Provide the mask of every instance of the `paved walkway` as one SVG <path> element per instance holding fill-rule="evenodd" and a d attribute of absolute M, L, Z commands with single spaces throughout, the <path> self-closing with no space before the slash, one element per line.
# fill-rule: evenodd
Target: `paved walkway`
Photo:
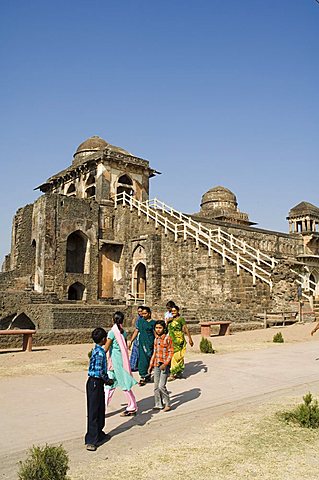
<path fill-rule="evenodd" d="M 189 354 L 184 379 L 170 383 L 173 410 L 168 413 L 153 413 L 151 409 L 153 405 L 152 384 L 141 387 L 135 387 L 140 413 L 134 418 L 126 419 L 119 416 L 125 397 L 120 391 L 116 392 L 109 411 L 105 431 L 110 433 L 113 438 L 92 455 L 103 455 L 111 450 L 136 444 L 137 438 L 142 438 L 143 442 L 152 440 L 154 429 L 148 427 L 154 423 L 158 425 L 165 423 L 166 429 L 178 426 L 187 430 L 194 422 L 194 417 L 208 422 L 227 412 L 235 410 L 250 403 L 262 403 L 270 398 L 294 394 L 302 395 L 310 390 L 316 394 L 319 390 L 319 342 L 310 342 L 291 345 L 276 345 L 264 350 L 239 352 L 225 355 L 207 355 Z M 86 372 L 41 376 L 29 376 L 0 379 L 0 478 L 12 479 L 16 478 L 16 465 L 18 460 L 23 459 L 25 450 L 34 444 L 57 443 L 63 442 L 70 455 L 71 462 L 86 461 L 93 456 L 83 448 L 83 438 L 86 424 L 85 391 Z"/>

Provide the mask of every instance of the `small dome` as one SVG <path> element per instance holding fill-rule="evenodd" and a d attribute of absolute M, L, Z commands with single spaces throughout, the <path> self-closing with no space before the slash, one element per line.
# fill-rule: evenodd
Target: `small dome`
<path fill-rule="evenodd" d="M 79 146 L 73 156 L 74 157 L 73 161 L 73 165 L 79 165 L 86 161 L 87 157 L 95 153 L 105 149 L 108 149 L 116 154 L 126 155 L 133 156 L 129 152 L 120 147 L 115 146 L 110 144 L 100 137 L 98 136 L 92 136 L 82 143 Z"/>
<path fill-rule="evenodd" d="M 207 191 L 202 197 L 201 204 L 201 209 L 208 209 L 224 207 L 232 209 L 237 209 L 237 200 L 235 195 L 228 189 L 221 186 L 217 186 Z"/>
<path fill-rule="evenodd" d="M 105 140 L 98 136 L 92 136 L 82 143 L 79 146 L 76 151 L 74 155 L 74 157 L 79 154 L 90 154 L 105 148 L 109 145 Z"/>

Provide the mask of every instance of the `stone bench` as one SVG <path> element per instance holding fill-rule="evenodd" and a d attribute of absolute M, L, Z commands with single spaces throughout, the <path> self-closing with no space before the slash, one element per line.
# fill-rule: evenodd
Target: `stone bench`
<path fill-rule="evenodd" d="M 201 336 L 204 337 L 209 337 L 210 335 L 210 328 L 215 325 L 220 326 L 218 335 L 221 336 L 226 335 L 230 335 L 230 328 L 231 322 L 229 321 L 210 321 L 206 322 L 202 322 L 200 325 L 201 329 Z"/>
<path fill-rule="evenodd" d="M 13 330 L 7 329 L 9 330 L 0 330 L 0 335 L 23 335 L 22 344 L 22 350 L 25 351 L 32 351 L 32 337 L 36 332 L 36 330 L 20 329 L 11 329 Z"/>

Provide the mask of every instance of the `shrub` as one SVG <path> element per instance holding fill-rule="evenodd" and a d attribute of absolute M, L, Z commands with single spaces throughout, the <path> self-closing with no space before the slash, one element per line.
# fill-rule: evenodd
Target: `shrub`
<path fill-rule="evenodd" d="M 312 395 L 309 391 L 303 398 L 304 403 L 301 404 L 291 411 L 287 412 L 282 412 L 278 414 L 280 418 L 288 423 L 293 423 L 305 428 L 319 428 L 319 406 L 318 401 L 313 399 Z"/>
<path fill-rule="evenodd" d="M 274 335 L 273 340 L 274 343 L 284 343 L 284 339 L 281 332 L 278 332 L 278 333 Z"/>
<path fill-rule="evenodd" d="M 215 353 L 215 350 L 213 349 L 211 341 L 206 338 L 202 337 L 201 341 L 200 342 L 200 351 L 203 353 Z"/>
<path fill-rule="evenodd" d="M 19 463 L 20 467 L 18 473 L 18 478 L 21 480 L 65 480 L 69 478 L 66 475 L 67 471 L 69 468 L 68 464 L 69 460 L 68 455 L 62 445 L 56 446 L 49 446 L 47 443 L 44 447 L 34 446 L 29 450 L 29 456 L 24 462 L 20 461 Z"/>

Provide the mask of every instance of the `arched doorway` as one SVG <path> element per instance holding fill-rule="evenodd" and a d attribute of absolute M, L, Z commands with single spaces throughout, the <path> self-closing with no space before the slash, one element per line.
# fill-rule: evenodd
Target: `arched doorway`
<path fill-rule="evenodd" d="M 147 287 L 146 280 L 146 264 L 147 266 L 146 253 L 145 248 L 139 243 L 135 248 L 132 255 L 132 285 L 131 296 L 134 300 L 136 302 L 140 301 L 145 302 L 146 291 Z"/>
<path fill-rule="evenodd" d="M 66 255 L 66 273 L 89 273 L 89 258 L 88 239 L 84 233 L 80 231 L 76 231 L 69 235 L 67 240 Z"/>
<path fill-rule="evenodd" d="M 76 282 L 70 286 L 68 290 L 68 300 L 84 300 L 85 288 L 85 286 L 79 282 Z"/>
<path fill-rule="evenodd" d="M 136 299 L 139 300 L 143 300 L 145 299 L 146 289 L 146 268 L 144 264 L 140 262 L 136 266 L 134 270 L 133 283 L 133 293 Z"/>
<path fill-rule="evenodd" d="M 311 293 L 312 291 L 313 296 L 316 297 L 319 295 L 319 273 L 316 271 L 318 270 L 313 270 L 309 276 L 309 289 Z"/>

